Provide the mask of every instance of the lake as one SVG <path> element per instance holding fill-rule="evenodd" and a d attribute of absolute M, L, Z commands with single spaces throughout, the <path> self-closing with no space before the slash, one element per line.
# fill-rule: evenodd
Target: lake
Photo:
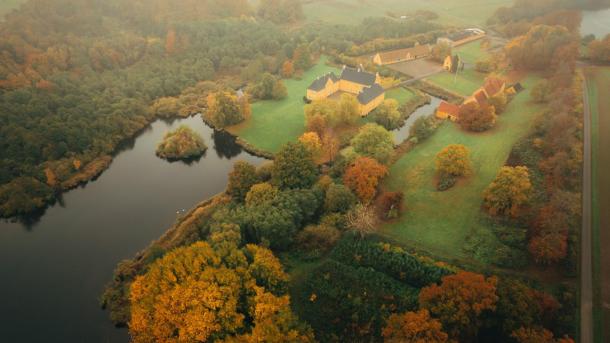
<path fill-rule="evenodd" d="M 225 190 L 228 175 L 235 161 L 242 160 L 258 165 L 265 160 L 244 152 L 227 133 L 215 132 L 204 124 L 200 116 L 170 122 L 156 121 L 134 139 L 122 146 L 110 167 L 96 180 L 64 194 L 59 202 L 37 217 L 14 223 L 0 220 L 0 292 L 2 299 L 0 310 L 0 337 L 3 342 L 124 342 L 128 340 L 127 329 L 115 329 L 108 319 L 108 313 L 99 308 L 98 299 L 106 283 L 111 279 L 114 268 L 120 260 L 130 258 L 159 236 L 174 223 L 178 211 L 187 210 L 199 202 Z M 182 123 L 201 134 L 209 148 L 202 158 L 189 164 L 181 162 L 169 163 L 155 156 L 155 147 L 166 131 L 177 128 Z"/>
<path fill-rule="evenodd" d="M 602 10 L 594 11 L 582 11 L 581 34 L 584 36 L 589 34 L 593 34 L 599 39 L 610 33 L 610 8 Z"/>

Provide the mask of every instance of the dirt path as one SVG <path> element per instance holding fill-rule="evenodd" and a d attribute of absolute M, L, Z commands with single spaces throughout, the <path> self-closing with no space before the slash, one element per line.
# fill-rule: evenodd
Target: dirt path
<path fill-rule="evenodd" d="M 583 193 L 581 247 L 581 289 L 580 310 L 581 308 L 580 339 L 580 343 L 593 343 L 593 302 L 592 267 L 592 234 L 591 221 L 592 217 L 591 206 L 592 197 L 591 190 L 591 119 L 587 87 L 586 81 L 583 81 L 584 113 L 584 140 L 583 173 Z"/>

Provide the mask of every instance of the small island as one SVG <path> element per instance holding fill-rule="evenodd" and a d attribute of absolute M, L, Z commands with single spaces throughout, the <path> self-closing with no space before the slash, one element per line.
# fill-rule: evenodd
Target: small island
<path fill-rule="evenodd" d="M 199 157 L 208 149 L 202 137 L 184 124 L 175 130 L 166 133 L 163 140 L 158 144 L 156 152 L 157 156 L 170 161 L 191 159 Z"/>

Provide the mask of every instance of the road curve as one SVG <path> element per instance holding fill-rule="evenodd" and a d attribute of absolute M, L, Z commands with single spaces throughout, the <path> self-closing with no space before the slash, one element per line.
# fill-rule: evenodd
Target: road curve
<path fill-rule="evenodd" d="M 583 87 L 584 126 L 583 159 L 582 221 L 581 244 L 581 285 L 580 314 L 581 321 L 580 326 L 580 343 L 593 343 L 594 339 L 593 328 L 593 291 L 592 268 L 592 213 L 591 209 L 592 203 L 591 182 L 592 172 L 591 161 L 592 157 L 591 138 L 591 118 L 586 80 L 583 80 Z"/>

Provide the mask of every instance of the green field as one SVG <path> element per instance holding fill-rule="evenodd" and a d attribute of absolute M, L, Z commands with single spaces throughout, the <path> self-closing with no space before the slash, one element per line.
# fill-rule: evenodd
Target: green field
<path fill-rule="evenodd" d="M 600 246 L 606 246 L 610 240 L 610 236 L 606 230 L 599 229 L 607 226 L 610 221 L 610 216 L 600 210 L 610 207 L 610 179 L 606 172 L 610 167 L 610 155 L 600 153 L 600 147 L 604 147 L 610 144 L 610 140 L 607 135 L 602 135 L 601 132 L 610 132 L 610 103 L 601 100 L 610 98 L 610 68 L 587 68 L 585 71 L 587 78 L 588 93 L 592 122 L 592 213 L 593 219 L 592 223 L 593 235 L 593 271 L 594 293 L 594 322 L 597 341 L 601 342 L 610 335 L 608 328 L 610 324 L 610 311 L 603 311 L 602 303 L 606 303 L 610 297 L 610 274 L 607 261 L 610 255 L 606 248 L 602 250 Z"/>
<path fill-rule="evenodd" d="M 534 118 L 541 108 L 530 102 L 529 90 L 536 81 L 533 76 L 522 82 L 527 89 L 515 97 L 506 110 L 498 119 L 498 123 L 492 131 L 480 134 L 466 133 L 453 123 L 445 122 L 432 137 L 401 157 L 391 168 L 389 177 L 383 182 L 383 188 L 392 191 L 404 191 L 406 211 L 396 222 L 388 223 L 381 228 L 383 234 L 402 243 L 423 249 L 437 256 L 456 258 L 486 258 L 476 255 L 483 251 L 470 253 L 464 250 L 465 246 L 472 245 L 473 239 L 482 247 L 492 247 L 497 243 L 497 239 L 483 219 L 481 212 L 482 193 L 504 164 L 514 144 L 522 137 L 527 135 L 534 122 Z M 435 188 L 435 155 L 448 144 L 463 144 L 470 149 L 474 174 L 447 191 L 438 193 Z"/>
<path fill-rule="evenodd" d="M 376 16 L 386 16 L 388 11 L 398 16 L 407 15 L 418 9 L 430 10 L 436 12 L 439 16 L 438 22 L 443 24 L 460 26 L 475 25 L 485 25 L 486 21 L 499 6 L 509 6 L 514 2 L 510 0 L 466 0 L 462 1 L 450 0 L 438 0 L 434 1 L 416 0 L 405 1 L 401 0 L 318 0 L 305 3 L 303 7 L 306 17 L 310 21 L 316 21 L 320 20 L 338 24 L 357 24 L 364 18 Z"/>
<path fill-rule="evenodd" d="M 1 0 L 0 3 L 0 20 L 2 20 L 5 14 L 9 12 L 11 10 L 17 8 L 21 4 L 25 2 L 25 0 Z"/>
<path fill-rule="evenodd" d="M 481 46 L 483 39 L 479 39 L 479 40 L 465 44 L 454 49 L 453 48 L 453 53 L 457 53 L 466 64 L 473 65 L 479 60 L 487 58 L 490 56 L 489 52 Z"/>
<path fill-rule="evenodd" d="M 458 54 L 466 64 L 465 70 L 461 71 L 456 75 L 446 72 L 442 72 L 425 79 L 436 85 L 463 96 L 470 96 L 475 91 L 483 85 L 486 75 L 475 71 L 473 68 L 477 60 L 490 56 L 486 49 L 481 47 L 482 39 L 461 46 L 453 50 Z"/>
<path fill-rule="evenodd" d="M 295 141 L 304 133 L 305 126 L 303 97 L 306 93 L 307 88 L 315 78 L 331 71 L 339 75 L 340 71 L 333 67 L 326 65 L 326 58 L 322 58 L 319 63 L 304 74 L 301 80 L 290 79 L 284 81 L 288 91 L 288 97 L 279 101 L 269 100 L 259 101 L 252 104 L 252 117 L 244 123 L 230 128 L 230 132 L 238 136 L 259 149 L 276 153 L 284 143 Z M 415 95 L 409 90 L 402 88 L 396 88 L 387 92 L 386 97 L 397 99 L 401 104 Z"/>
<path fill-rule="evenodd" d="M 290 79 L 284 81 L 288 91 L 288 95 L 285 99 L 278 101 L 271 100 L 259 101 L 252 104 L 252 117 L 243 124 L 230 128 L 230 132 L 239 136 L 251 144 L 260 149 L 271 152 L 277 152 L 283 144 L 297 139 L 304 131 L 305 124 L 303 108 L 304 104 L 303 97 L 305 96 L 307 87 L 318 77 L 332 71 L 339 72 L 336 68 L 326 65 L 326 59 L 322 58 L 319 63 L 302 75 L 302 80 Z"/>
<path fill-rule="evenodd" d="M 425 79 L 433 84 L 452 92 L 466 97 L 471 95 L 475 91 L 483 85 L 486 75 L 475 71 L 472 69 L 466 69 L 460 72 L 456 75 L 444 71 L 438 74 L 437 74 Z"/>

